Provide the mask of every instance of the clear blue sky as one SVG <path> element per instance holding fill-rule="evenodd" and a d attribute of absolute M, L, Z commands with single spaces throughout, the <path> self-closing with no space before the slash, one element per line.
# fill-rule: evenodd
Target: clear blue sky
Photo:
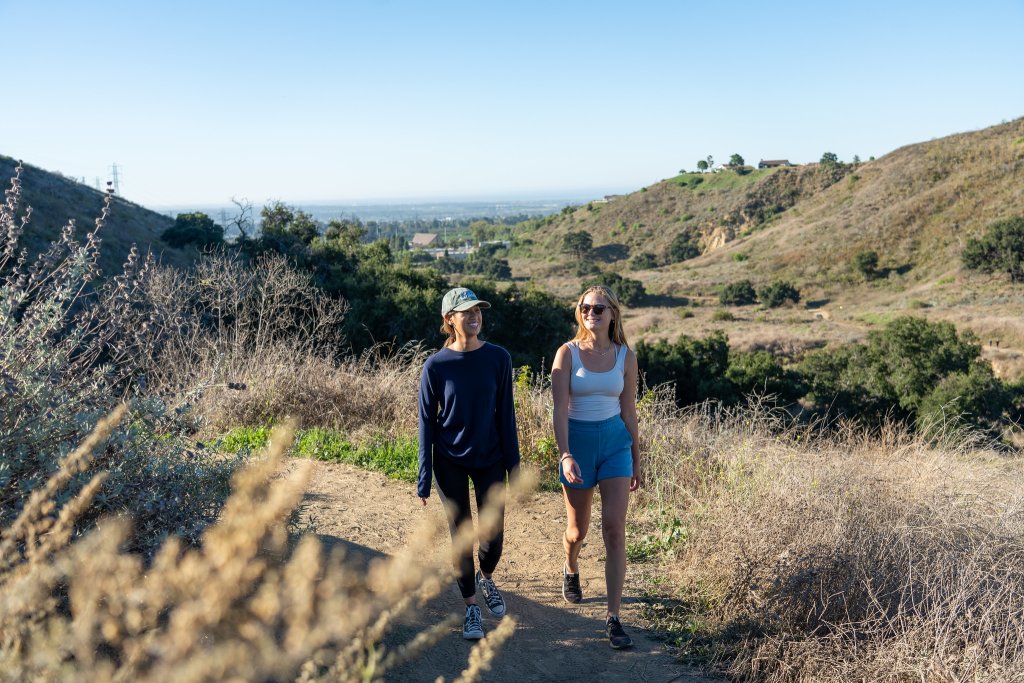
<path fill-rule="evenodd" d="M 1024 0 L 808 2 L 624 2 L 533 0 L 506 3 L 397 0 L 255 2 L 110 0 L 98 2 L 0 0 L 0 33 L 6 61 L 4 106 L 0 110 L 0 153 L 71 176 L 107 180 L 112 162 L 119 164 L 123 196 L 148 206 L 226 203 L 233 197 L 262 201 L 591 196 L 639 189 L 711 155 L 719 162 L 738 152 L 749 163 L 768 157 L 812 162 L 829 150 L 844 160 L 882 155 L 906 144 L 992 125 L 1024 115 Z"/>

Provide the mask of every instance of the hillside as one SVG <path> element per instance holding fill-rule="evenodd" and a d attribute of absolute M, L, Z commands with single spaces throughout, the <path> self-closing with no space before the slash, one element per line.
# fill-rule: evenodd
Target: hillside
<path fill-rule="evenodd" d="M 831 177 L 818 165 L 751 172 L 743 176 L 727 171 L 705 175 L 704 181 L 693 186 L 694 173 L 677 176 L 612 201 L 569 210 L 523 235 L 534 244 L 511 260 L 515 274 L 539 279 L 567 297 L 581 278 L 558 261 L 562 235 L 571 230 L 585 230 L 593 236 L 595 261 L 602 267 L 642 281 L 652 295 L 651 304 L 631 311 L 635 336 L 674 339 L 681 331 L 699 337 L 713 329 L 724 329 L 736 347 L 769 349 L 797 355 L 803 350 L 861 337 L 868 328 L 905 313 L 952 321 L 977 333 L 1012 376 L 1024 372 L 1024 357 L 1017 350 L 1024 346 L 1024 291 L 1003 278 L 964 271 L 959 255 L 967 239 L 980 236 L 994 220 L 1024 214 L 1024 118 L 993 127 L 902 147 L 878 159 L 837 170 Z M 759 287 L 779 278 L 791 281 L 801 290 L 803 302 L 795 307 L 765 311 L 752 306 L 731 310 L 736 320 L 714 320 L 720 286 L 746 278 Z M 681 233 L 693 235 L 702 255 L 677 263 L 667 263 L 669 246 Z M 880 278 L 868 281 L 851 265 L 855 254 L 868 249 L 878 252 Z M 642 251 L 654 255 L 656 266 L 639 271 L 633 258 Z"/>
<path fill-rule="evenodd" d="M 95 189 L 59 174 L 46 171 L 25 163 L 22 172 L 22 190 L 21 214 L 27 206 L 32 208 L 32 217 L 21 243 L 32 253 L 38 253 L 57 237 L 69 220 L 74 219 L 76 227 L 76 238 L 82 241 L 87 233 L 92 230 L 102 208 L 104 195 Z M 105 276 L 119 272 L 133 243 L 143 254 L 150 250 L 162 263 L 183 267 L 190 265 L 196 256 L 194 250 L 173 249 L 159 241 L 159 235 L 174 223 L 172 219 L 118 197 L 113 202 L 111 214 L 101 234 L 104 246 L 100 253 L 100 265 Z M 18 162 L 14 159 L 0 154 L 0 182 L 6 191 Z"/>

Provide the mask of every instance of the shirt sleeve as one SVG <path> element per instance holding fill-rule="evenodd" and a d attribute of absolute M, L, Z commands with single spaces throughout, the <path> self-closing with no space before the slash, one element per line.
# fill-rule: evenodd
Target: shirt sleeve
<path fill-rule="evenodd" d="M 504 465 L 506 472 L 510 472 L 519 466 L 520 460 L 520 454 L 514 404 L 511 357 L 506 350 L 503 354 L 502 370 L 499 374 L 496 413 Z"/>
<path fill-rule="evenodd" d="M 429 497 L 431 488 L 432 476 L 432 453 L 436 434 L 438 405 L 436 390 L 431 381 L 429 361 L 422 370 L 419 393 L 419 448 L 418 452 L 419 468 L 417 483 L 417 495 L 422 498 Z"/>

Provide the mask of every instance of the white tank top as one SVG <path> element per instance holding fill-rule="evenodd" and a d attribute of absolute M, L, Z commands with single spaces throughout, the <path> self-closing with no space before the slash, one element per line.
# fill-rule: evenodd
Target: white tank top
<path fill-rule="evenodd" d="M 590 371 L 583 366 L 580 356 L 578 342 L 568 342 L 572 359 L 568 413 L 568 418 L 585 421 L 601 421 L 621 413 L 620 397 L 624 388 L 624 365 L 627 347 L 623 345 L 617 347 L 615 364 L 613 368 L 605 372 Z"/>

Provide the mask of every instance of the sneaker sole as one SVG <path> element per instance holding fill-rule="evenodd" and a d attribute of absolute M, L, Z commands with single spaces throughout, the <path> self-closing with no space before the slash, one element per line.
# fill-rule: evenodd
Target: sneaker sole
<path fill-rule="evenodd" d="M 478 640 L 483 639 L 485 634 L 482 631 L 477 633 L 468 633 L 464 632 L 462 637 L 466 640 Z"/>
<path fill-rule="evenodd" d="M 624 644 L 618 644 L 610 643 L 610 647 L 616 650 L 627 649 L 633 646 L 633 642 L 631 641 Z"/>

